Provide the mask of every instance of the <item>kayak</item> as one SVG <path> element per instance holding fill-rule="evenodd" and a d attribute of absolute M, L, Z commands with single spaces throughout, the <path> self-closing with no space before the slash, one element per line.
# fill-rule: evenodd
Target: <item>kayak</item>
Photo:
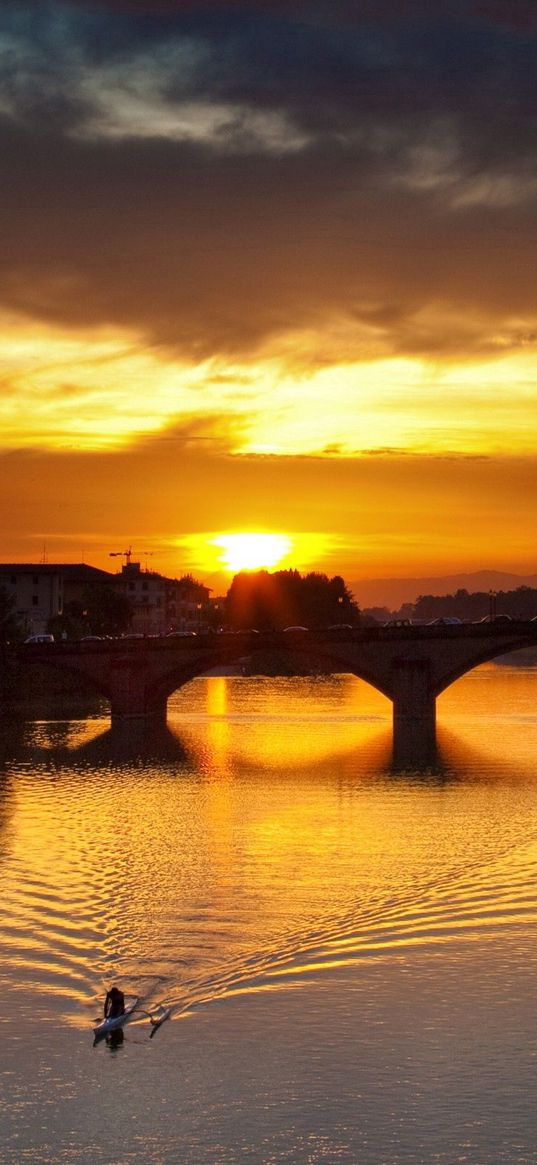
<path fill-rule="evenodd" d="M 139 997 L 136 997 L 132 1002 L 128 1004 L 122 1014 L 114 1017 L 109 1017 L 103 1020 L 100 1024 L 93 1028 L 94 1035 L 98 1038 L 105 1035 L 110 1031 L 114 1030 L 123 1026 L 128 1021 L 139 1002 Z"/>

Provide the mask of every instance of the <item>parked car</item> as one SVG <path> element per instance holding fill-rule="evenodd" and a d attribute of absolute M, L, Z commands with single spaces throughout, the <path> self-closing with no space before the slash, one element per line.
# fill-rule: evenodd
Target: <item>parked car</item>
<path fill-rule="evenodd" d="M 513 621 L 511 615 L 500 613 L 492 616 L 488 615 L 483 617 L 479 622 L 482 623 L 509 623 Z"/>
<path fill-rule="evenodd" d="M 390 620 L 383 624 L 384 627 L 396 627 L 394 628 L 408 627 L 412 626 L 412 620 L 408 618 L 400 618 L 396 619 Z"/>
<path fill-rule="evenodd" d="M 49 644 L 55 642 L 54 635 L 50 634 L 35 634 L 27 637 L 24 641 L 25 644 Z"/>
<path fill-rule="evenodd" d="M 178 630 L 167 633 L 167 637 L 196 637 L 196 632 L 192 630 Z"/>
<path fill-rule="evenodd" d="M 439 617 L 435 619 L 430 621 L 428 625 L 431 626 L 443 626 L 462 625 L 462 620 L 457 617 Z"/>
<path fill-rule="evenodd" d="M 284 632 L 305 632 L 309 631 L 309 628 L 302 626 L 290 626 L 283 628 Z"/>

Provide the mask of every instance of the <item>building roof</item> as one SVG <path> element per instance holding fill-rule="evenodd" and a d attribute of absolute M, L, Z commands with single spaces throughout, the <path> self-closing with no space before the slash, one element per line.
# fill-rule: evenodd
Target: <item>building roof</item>
<path fill-rule="evenodd" d="M 75 581 L 101 581 L 115 579 L 115 575 L 84 563 L 75 564 L 51 563 L 0 563 L 0 575 L 13 574 L 27 574 L 38 575 L 61 574 L 63 578 Z"/>
<path fill-rule="evenodd" d="M 59 575 L 66 581 L 79 582 L 121 582 L 139 580 L 157 582 L 161 585 L 174 585 L 184 592 L 190 591 L 200 596 L 204 594 L 209 595 L 211 589 L 194 579 L 189 575 L 172 579 L 153 571 L 143 571 L 131 568 L 140 564 L 130 564 L 130 569 L 123 566 L 121 572 L 108 572 L 84 563 L 0 563 L 0 578 L 9 575 L 36 575 L 47 576 L 52 574 Z"/>

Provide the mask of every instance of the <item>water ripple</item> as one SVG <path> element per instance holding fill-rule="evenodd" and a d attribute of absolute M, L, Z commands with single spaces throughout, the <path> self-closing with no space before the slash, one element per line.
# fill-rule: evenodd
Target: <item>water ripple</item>
<path fill-rule="evenodd" d="M 270 708 L 271 681 L 252 686 L 209 686 L 181 727 L 189 746 L 182 761 L 179 748 L 160 763 L 93 761 L 66 752 L 34 755 L 46 738 L 46 724 L 35 730 L 30 755 L 12 760 L 0 809 L 0 836 L 3 842 L 3 892 L 0 904 L 0 969 L 13 984 L 25 979 L 78 1005 L 83 997 L 92 1004 L 114 976 L 132 990 L 168 1000 L 180 1013 L 230 994 L 305 984 L 309 976 L 365 959 L 402 958 L 417 948 L 428 951 L 510 934 L 530 935 L 536 926 L 535 868 L 537 863 L 536 790 L 532 771 L 459 744 L 439 773 L 395 776 L 374 761 L 379 714 L 366 705 L 357 716 L 340 697 L 346 685 L 305 684 L 320 706 L 307 714 L 291 706 L 293 686 L 284 682 Z M 505 748 L 512 752 L 519 740 L 511 735 Z M 83 728 L 70 736 L 85 741 Z"/>

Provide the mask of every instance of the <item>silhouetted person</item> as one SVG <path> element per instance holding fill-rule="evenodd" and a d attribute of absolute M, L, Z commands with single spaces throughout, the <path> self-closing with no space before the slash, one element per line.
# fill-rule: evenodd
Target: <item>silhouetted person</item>
<path fill-rule="evenodd" d="M 104 1018 L 115 1018 L 124 1014 L 125 1010 L 125 1001 L 123 992 L 114 986 L 107 993 L 104 1005 Z"/>

